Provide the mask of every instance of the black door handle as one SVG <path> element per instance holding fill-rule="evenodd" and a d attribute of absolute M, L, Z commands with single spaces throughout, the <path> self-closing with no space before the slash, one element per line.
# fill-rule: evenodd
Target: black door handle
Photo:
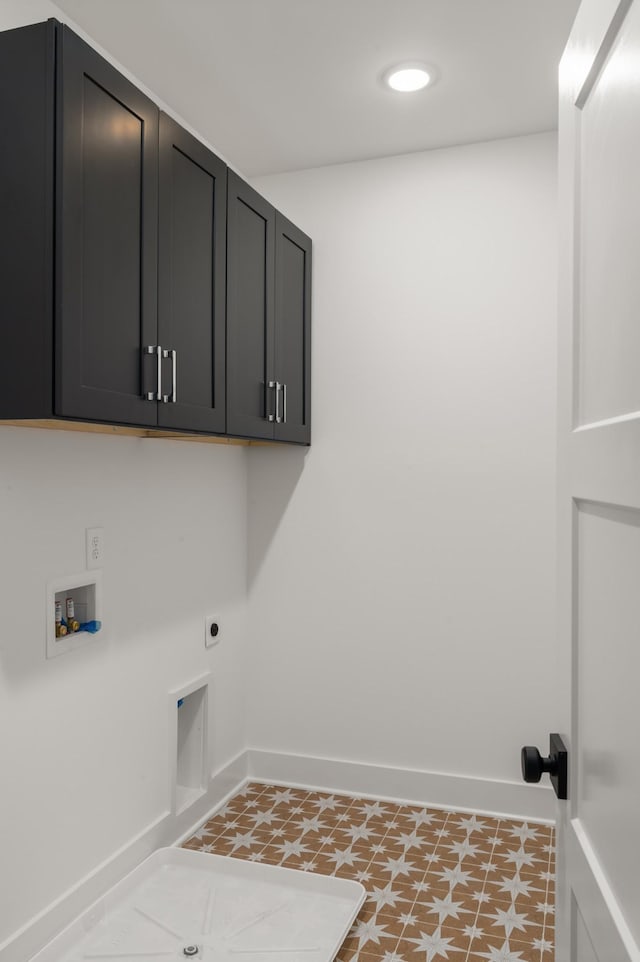
<path fill-rule="evenodd" d="M 567 750 L 559 734 L 555 733 L 550 735 L 550 751 L 548 757 L 542 757 L 538 749 L 532 746 L 524 746 L 521 751 L 521 758 L 522 776 L 525 782 L 536 783 L 540 781 L 543 773 L 548 773 L 557 796 L 561 799 L 567 799 L 568 795 L 567 790 L 568 786 L 567 769 Z"/>

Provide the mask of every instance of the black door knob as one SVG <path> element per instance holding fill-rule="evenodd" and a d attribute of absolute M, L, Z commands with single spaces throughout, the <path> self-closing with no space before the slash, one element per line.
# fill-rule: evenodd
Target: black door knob
<path fill-rule="evenodd" d="M 543 773 L 549 773 L 551 781 L 558 798 L 566 799 L 568 786 L 567 769 L 567 753 L 566 748 L 559 734 L 551 734 L 550 739 L 550 751 L 549 756 L 543 757 L 535 746 L 524 746 L 521 751 L 521 759 L 522 777 L 526 783 L 536 783 L 540 781 Z"/>
<path fill-rule="evenodd" d="M 524 746 L 521 752 L 521 759 L 522 775 L 525 782 L 532 783 L 536 783 L 540 781 L 543 773 L 555 774 L 557 770 L 557 760 L 554 756 L 542 757 L 538 749 L 532 746 Z"/>

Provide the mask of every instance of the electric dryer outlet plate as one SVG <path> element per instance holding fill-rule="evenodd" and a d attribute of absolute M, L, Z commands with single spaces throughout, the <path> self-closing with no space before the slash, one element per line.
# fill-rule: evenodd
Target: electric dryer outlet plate
<path fill-rule="evenodd" d="M 220 640 L 220 636 L 221 632 L 220 627 L 220 619 L 218 615 L 206 616 L 205 623 L 204 643 L 206 648 L 212 647 L 218 644 Z"/>

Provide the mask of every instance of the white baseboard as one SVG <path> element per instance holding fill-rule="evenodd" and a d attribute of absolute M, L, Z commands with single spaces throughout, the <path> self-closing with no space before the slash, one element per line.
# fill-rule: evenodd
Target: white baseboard
<path fill-rule="evenodd" d="M 241 753 L 212 777 L 208 791 L 188 809 L 177 816 L 169 812 L 165 813 L 0 945 L 0 962 L 26 962 L 66 926 L 157 848 L 180 843 L 187 838 L 251 778 L 268 783 L 281 783 L 294 787 L 321 789 L 404 802 L 427 804 L 440 808 L 551 823 L 554 818 L 555 798 L 550 787 L 525 785 L 521 783 L 399 768 L 308 756 L 249 749 Z"/>
<path fill-rule="evenodd" d="M 555 815 L 555 796 L 550 786 L 408 769 L 339 760 L 250 749 L 248 768 L 249 776 L 260 781 L 281 783 L 304 788 L 329 789 L 352 795 L 362 795 L 402 802 L 429 804 L 437 808 L 481 813 L 487 815 L 553 823 Z"/>
<path fill-rule="evenodd" d="M 25 962 L 38 952 L 56 935 L 95 901 L 158 848 L 174 844 L 190 836 L 202 822 L 230 796 L 236 793 L 247 780 L 248 752 L 242 752 L 221 770 L 213 775 L 207 792 L 191 807 L 178 815 L 166 812 L 71 888 L 63 894 L 0 945 L 0 962 Z"/>

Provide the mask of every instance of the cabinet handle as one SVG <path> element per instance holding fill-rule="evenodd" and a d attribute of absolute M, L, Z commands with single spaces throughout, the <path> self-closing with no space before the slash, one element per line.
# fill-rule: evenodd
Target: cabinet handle
<path fill-rule="evenodd" d="M 282 423 L 287 423 L 287 387 L 286 383 L 282 384 L 283 400 L 283 408 Z"/>
<path fill-rule="evenodd" d="M 268 414 L 267 417 L 268 422 L 273 422 L 278 420 L 278 382 L 274 381 L 269 381 L 267 385 L 268 389 L 275 389 L 275 407 L 276 411 L 275 415 L 273 414 Z M 268 407 L 268 399 L 265 395 L 265 409 L 269 408 Z"/>
<path fill-rule="evenodd" d="M 162 348 L 159 344 L 154 346 L 147 346 L 144 350 L 147 355 L 151 355 L 155 354 L 157 359 L 157 392 L 146 392 L 146 399 L 149 401 L 162 401 Z"/>
<path fill-rule="evenodd" d="M 163 403 L 176 403 L 177 397 L 177 350 L 163 350 L 163 358 L 168 359 L 171 355 L 172 363 L 172 388 L 171 395 L 163 395 L 162 398 Z"/>
<path fill-rule="evenodd" d="M 276 381 L 275 384 L 275 396 L 276 400 L 275 419 L 276 424 L 282 423 L 282 418 L 280 414 L 280 393 L 283 386 L 280 382 Z"/>

